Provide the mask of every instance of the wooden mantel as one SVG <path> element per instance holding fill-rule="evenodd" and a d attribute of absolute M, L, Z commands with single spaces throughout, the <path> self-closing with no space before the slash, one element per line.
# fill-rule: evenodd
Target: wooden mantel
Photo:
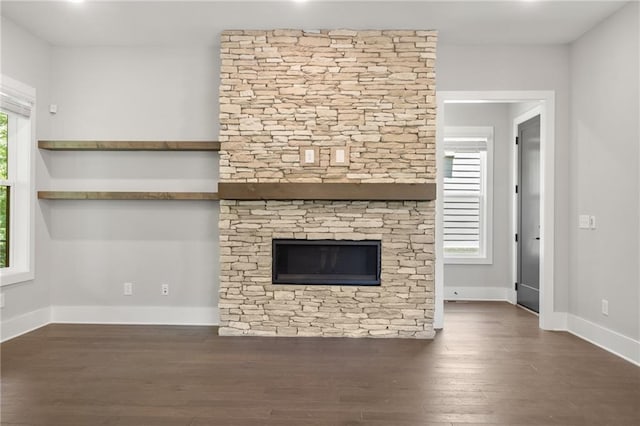
<path fill-rule="evenodd" d="M 380 201 L 425 201 L 436 200 L 436 183 L 431 183 L 218 183 L 218 199 L 235 200 L 317 200 Z"/>

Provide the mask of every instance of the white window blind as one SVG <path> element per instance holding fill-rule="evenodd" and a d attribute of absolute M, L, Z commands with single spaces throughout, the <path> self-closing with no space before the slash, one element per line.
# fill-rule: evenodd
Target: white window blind
<path fill-rule="evenodd" d="M 446 151 L 447 162 L 450 166 L 450 174 L 444 178 L 444 244 L 445 250 L 453 254 L 467 254 L 478 255 L 480 248 L 480 213 L 482 201 L 482 166 L 484 153 L 479 151 Z"/>
<path fill-rule="evenodd" d="M 5 82 L 8 78 L 3 77 L 4 81 L 0 82 L 0 108 L 5 111 L 19 115 L 28 118 L 30 118 L 34 102 L 30 96 L 20 92 L 20 91 L 6 87 Z"/>

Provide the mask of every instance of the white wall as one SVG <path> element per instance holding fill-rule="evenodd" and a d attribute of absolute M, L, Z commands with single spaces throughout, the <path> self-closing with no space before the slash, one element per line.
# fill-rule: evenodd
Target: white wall
<path fill-rule="evenodd" d="M 639 172 L 639 122 L 640 118 L 639 101 L 639 57 L 638 2 L 627 6 L 575 42 L 571 48 L 571 131 L 572 135 L 570 157 L 571 180 L 570 237 L 570 300 L 569 310 L 571 314 L 636 340 L 640 338 L 640 293 L 639 204 L 640 189 Z M 596 230 L 577 230 L 578 214 L 596 215 Z M 601 312 L 601 299 L 609 300 L 609 316 L 604 316 Z"/>
<path fill-rule="evenodd" d="M 510 141 L 509 104 L 446 104 L 444 112 L 445 126 L 488 126 L 494 128 L 493 183 L 493 260 L 492 264 L 472 265 L 444 264 L 444 275 L 445 297 L 449 299 L 506 299 L 508 289 L 512 288 L 511 267 L 511 201 L 509 188 L 511 180 Z"/>
<path fill-rule="evenodd" d="M 554 90 L 556 94 L 556 205 L 555 287 L 556 311 L 569 312 L 637 338 L 638 289 L 638 242 L 621 235 L 638 235 L 638 142 L 637 84 L 638 66 L 637 5 L 627 7 L 578 41 L 569 53 L 569 46 L 535 46 L 439 45 L 437 65 L 438 90 Z M 217 289 L 216 209 L 212 203 L 142 202 L 80 202 L 49 201 L 37 203 L 37 280 L 33 283 L 4 289 L 7 305 L 2 311 L 3 320 L 49 305 L 48 276 L 52 281 L 51 303 L 66 306 L 215 306 Z M 39 103 L 38 137 L 42 138 L 85 139 L 217 139 L 218 48 L 56 48 L 52 49 L 3 18 L 2 23 L 2 72 L 37 88 L 39 99 L 51 99 L 60 109 L 50 123 L 45 103 Z M 217 161 L 204 155 L 153 153 L 39 153 L 37 188 L 129 188 L 132 181 L 138 189 L 199 188 L 215 182 Z M 607 184 L 624 177 L 629 183 L 629 199 L 617 210 L 606 207 L 621 203 Z M 588 233 L 575 230 L 578 211 L 598 216 L 598 230 Z M 136 282 L 136 294 L 130 298 L 120 296 L 124 280 Z M 172 284 L 172 295 L 165 299 L 158 297 L 160 280 Z M 599 314 L 600 298 L 609 297 L 611 314 L 605 318 Z M 587 274 L 584 266 L 597 265 L 597 274 Z M 624 250 L 611 252 L 611 244 L 621 244 Z M 570 145 L 570 126 L 575 132 Z M 50 272 L 48 262 L 56 264 Z"/>
<path fill-rule="evenodd" d="M 218 49 L 202 47 L 192 48 L 133 47 L 129 48 L 107 47 L 72 48 L 54 47 L 52 57 L 52 102 L 58 104 L 58 114 L 51 120 L 52 136 L 70 138 L 130 138 L 134 140 L 216 139 L 218 130 Z"/>
<path fill-rule="evenodd" d="M 47 225 L 51 238 L 51 299 L 55 321 L 86 321 L 198 323 L 215 321 L 218 285 L 217 202 L 196 201 L 45 201 L 51 212 Z M 51 120 L 51 139 L 135 140 L 217 140 L 217 52 L 208 48 L 56 48 L 52 52 L 52 103 L 58 104 L 58 112 Z M 48 176 L 39 182 L 40 189 L 83 190 L 217 191 L 218 154 L 198 152 L 44 152 L 43 156 Z M 123 296 L 123 282 L 134 282 L 134 295 Z M 170 296 L 159 295 L 162 283 L 170 284 Z M 172 319 L 171 309 L 180 309 L 179 319 Z"/>
<path fill-rule="evenodd" d="M 35 204 L 35 215 L 36 248 L 35 257 L 35 280 L 2 287 L 0 291 L 4 294 L 5 305 L 0 312 L 2 323 L 1 334 L 3 339 L 37 326 L 48 320 L 49 295 L 49 258 L 50 248 L 48 231 L 45 224 L 45 218 L 49 215 L 48 207 Z M 51 47 L 45 43 L 3 17 L 1 23 L 1 73 L 36 89 L 36 138 L 49 133 L 48 107 L 50 87 Z M 42 176 L 44 167 L 40 157 L 36 154 L 36 182 Z"/>
<path fill-rule="evenodd" d="M 450 91 L 522 90 L 554 90 L 556 95 L 555 174 L 555 259 L 554 291 L 555 311 L 566 312 L 569 304 L 568 294 L 569 184 L 568 164 L 569 160 L 569 47 L 565 45 L 555 46 L 479 46 L 440 45 L 438 49 L 437 72 L 437 90 Z"/>
<path fill-rule="evenodd" d="M 82 202 L 46 201 L 39 203 L 41 209 L 51 210 L 44 228 L 51 236 L 51 247 L 44 247 L 54 265 L 51 274 L 51 301 L 54 306 L 215 306 L 217 290 L 216 210 L 212 203 L 134 202 Z M 107 47 L 75 48 L 55 47 L 52 54 L 52 102 L 58 105 L 58 114 L 52 118 L 48 139 L 217 139 L 218 48 Z M 566 306 L 566 250 L 562 248 L 566 209 L 563 203 L 567 196 L 565 177 L 568 106 L 568 52 L 566 47 L 441 46 L 437 63 L 438 87 L 442 90 L 556 90 L 558 115 L 557 146 L 558 233 L 556 287 L 559 310 Z M 41 153 L 44 166 L 37 183 L 39 189 L 200 189 L 214 183 L 217 173 L 215 159 L 190 154 L 142 153 Z M 121 296 L 123 281 L 133 281 L 136 287 L 134 297 Z M 168 281 L 172 288 L 170 298 L 158 298 L 160 281 Z M 183 236 L 166 229 L 175 223 L 183 228 Z"/>

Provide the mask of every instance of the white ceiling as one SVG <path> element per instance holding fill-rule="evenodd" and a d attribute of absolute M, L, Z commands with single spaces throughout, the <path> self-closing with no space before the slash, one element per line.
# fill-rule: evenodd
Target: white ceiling
<path fill-rule="evenodd" d="M 78 4 L 67 1 L 14 1 L 2 0 L 0 13 L 51 44 L 61 46 L 156 46 L 215 45 L 220 32 L 225 29 L 263 29 L 284 28 L 309 29 L 340 28 L 363 29 L 437 29 L 440 33 L 440 42 L 448 44 L 554 44 L 571 42 L 621 7 L 626 1 L 549 1 L 523 0 L 501 1 L 367 1 L 324 1 L 320 0 L 294 1 L 112 1 L 90 0 Z"/>

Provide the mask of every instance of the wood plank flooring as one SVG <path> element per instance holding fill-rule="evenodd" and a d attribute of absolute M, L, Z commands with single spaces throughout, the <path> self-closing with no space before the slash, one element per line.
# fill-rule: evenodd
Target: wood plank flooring
<path fill-rule="evenodd" d="M 640 425 L 640 368 L 569 334 L 538 330 L 536 316 L 505 303 L 450 303 L 446 305 L 445 327 L 433 341 L 376 339 L 217 337 L 215 327 L 127 326 L 105 325 L 50 325 L 1 345 L 1 425 L 108 425 L 112 426 L 297 425 L 421 425 Z"/>

